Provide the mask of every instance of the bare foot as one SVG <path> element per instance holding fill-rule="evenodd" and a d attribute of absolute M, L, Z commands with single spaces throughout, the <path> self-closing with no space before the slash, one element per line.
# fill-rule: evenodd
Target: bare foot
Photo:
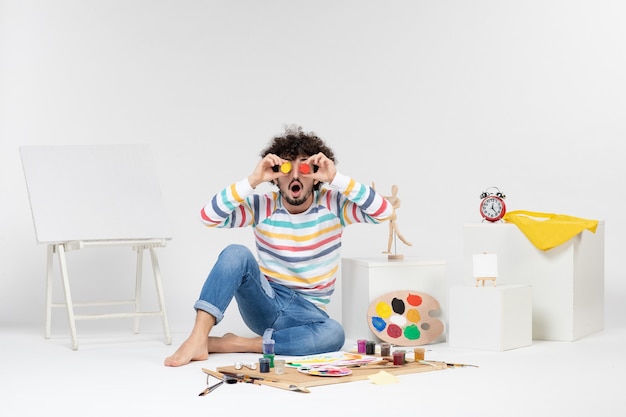
<path fill-rule="evenodd" d="M 257 337 L 249 338 L 236 335 L 232 333 L 227 333 L 220 337 L 209 336 L 207 348 L 208 352 L 215 353 L 262 353 L 262 337 Z"/>
<path fill-rule="evenodd" d="M 205 360 L 208 359 L 208 340 L 205 336 L 200 339 L 193 338 L 190 336 L 176 351 L 174 354 L 166 358 L 164 362 L 165 366 L 176 367 L 185 365 L 193 361 Z"/>
<path fill-rule="evenodd" d="M 257 337 L 249 338 L 236 335 L 232 333 L 227 333 L 220 337 L 212 336 L 198 338 L 191 336 L 182 344 L 174 354 L 166 358 L 164 362 L 165 366 L 176 367 L 185 365 L 193 361 L 207 360 L 209 352 L 214 353 L 262 353 L 262 337 Z"/>

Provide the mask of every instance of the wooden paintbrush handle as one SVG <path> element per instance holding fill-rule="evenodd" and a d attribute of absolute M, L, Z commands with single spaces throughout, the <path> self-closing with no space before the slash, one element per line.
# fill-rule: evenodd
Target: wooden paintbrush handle
<path fill-rule="evenodd" d="M 311 391 L 304 387 L 295 386 L 294 384 L 284 383 L 272 381 L 261 379 L 256 379 L 252 381 L 254 384 L 263 385 L 269 386 L 286 390 L 292 391 L 296 391 L 308 393 Z"/>
<path fill-rule="evenodd" d="M 219 372 L 204 368 L 202 368 L 202 371 L 207 374 L 219 379 L 224 379 L 224 374 L 223 374 Z"/>

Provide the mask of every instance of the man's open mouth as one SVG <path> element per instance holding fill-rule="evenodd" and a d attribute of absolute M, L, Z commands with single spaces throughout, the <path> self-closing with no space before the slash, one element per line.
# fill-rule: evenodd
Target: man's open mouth
<path fill-rule="evenodd" d="M 295 182 L 290 185 L 290 190 L 294 197 L 297 197 L 300 193 L 302 189 L 302 187 L 300 183 L 299 182 Z"/>

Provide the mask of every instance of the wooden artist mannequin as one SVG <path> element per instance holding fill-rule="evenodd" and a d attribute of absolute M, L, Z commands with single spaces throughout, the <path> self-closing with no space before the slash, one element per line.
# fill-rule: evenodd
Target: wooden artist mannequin
<path fill-rule="evenodd" d="M 388 259 L 403 259 L 403 255 L 399 255 L 395 253 L 391 254 L 391 248 L 396 236 L 398 238 L 409 247 L 413 245 L 399 232 L 397 222 L 397 216 L 396 211 L 400 206 L 401 200 L 397 197 L 398 189 L 398 185 L 392 185 L 392 196 L 384 196 L 391 204 L 394 209 L 394 213 L 392 215 L 389 219 L 389 232 L 387 250 L 382 253 L 388 254 Z M 375 188 L 373 183 L 371 188 Z"/>

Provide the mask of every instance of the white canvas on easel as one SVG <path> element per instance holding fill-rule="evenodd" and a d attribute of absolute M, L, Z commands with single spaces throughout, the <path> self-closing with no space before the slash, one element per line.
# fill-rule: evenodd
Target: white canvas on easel
<path fill-rule="evenodd" d="M 135 331 L 138 332 L 138 318 L 144 316 L 158 316 L 162 318 L 166 342 L 171 343 L 157 256 L 155 248 L 162 247 L 172 238 L 149 146 L 145 145 L 76 145 L 72 146 L 22 146 L 20 150 L 30 203 L 37 242 L 47 246 L 46 338 L 50 338 L 51 312 L 52 307 L 65 307 L 69 318 L 73 350 L 78 348 L 75 320 L 100 318 L 135 317 Z M 137 252 L 135 298 L 131 300 L 92 303 L 80 303 L 81 306 L 124 304 L 134 305 L 134 311 L 128 313 L 94 314 L 75 314 L 71 293 L 65 255 L 66 251 L 101 246 L 128 246 Z M 146 250 L 150 253 L 159 307 L 158 311 L 140 311 L 143 254 Z M 65 304 L 52 303 L 52 268 L 55 254 L 58 259 L 65 295 Z"/>
<path fill-rule="evenodd" d="M 476 281 L 476 287 L 480 281 L 484 287 L 485 280 L 491 280 L 495 287 L 498 273 L 497 262 L 497 254 L 482 253 L 484 254 L 473 254 L 473 276 Z"/>

